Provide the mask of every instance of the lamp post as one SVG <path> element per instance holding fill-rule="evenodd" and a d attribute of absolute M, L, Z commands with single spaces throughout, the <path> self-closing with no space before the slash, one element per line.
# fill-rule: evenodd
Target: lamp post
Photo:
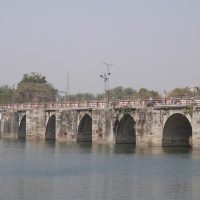
<path fill-rule="evenodd" d="M 13 88 L 12 101 L 12 105 L 14 109 L 15 97 L 15 85 L 13 83 Z"/>
<path fill-rule="evenodd" d="M 103 77 L 104 83 L 104 87 L 105 99 L 107 99 L 107 107 L 109 107 L 110 96 L 109 93 L 109 76 L 111 75 L 110 70 L 110 66 L 114 64 L 102 63 L 107 66 L 107 73 L 105 73 L 101 75 L 99 75 L 102 79 Z"/>
<path fill-rule="evenodd" d="M 111 74 L 110 71 L 110 66 L 114 65 L 115 64 L 102 63 L 107 66 L 107 77 L 106 75 L 107 79 L 106 81 L 107 83 L 107 103 L 109 107 L 110 98 L 109 87 L 109 81 L 110 79 L 109 78 Z"/>
<path fill-rule="evenodd" d="M 105 100 L 106 98 L 106 94 L 107 88 L 106 83 L 108 79 L 107 75 L 106 74 L 105 72 L 103 75 L 99 75 L 102 79 L 103 77 L 104 83 L 104 88 Z"/>
<path fill-rule="evenodd" d="M 67 79 L 66 84 L 66 88 L 65 99 L 67 103 L 67 94 L 69 97 L 69 102 L 71 100 L 70 95 L 70 90 L 69 77 L 69 73 L 67 73 Z"/>
<path fill-rule="evenodd" d="M 107 66 L 107 90 L 109 90 L 109 76 L 111 75 L 110 70 L 110 66 L 114 65 L 115 64 L 102 63 Z"/>

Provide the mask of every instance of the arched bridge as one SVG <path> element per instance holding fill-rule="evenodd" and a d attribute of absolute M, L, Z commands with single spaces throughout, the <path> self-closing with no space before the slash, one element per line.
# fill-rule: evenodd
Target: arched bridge
<path fill-rule="evenodd" d="M 182 104 L 170 105 L 159 104 L 152 106 L 146 106 L 126 104 L 120 106 L 86 107 L 36 107 L 31 109 L 27 107 L 22 109 L 5 109 L 0 111 L 0 123 L 1 137 L 12 137 L 20 139 L 35 139 L 52 140 L 65 141 L 103 143 L 116 143 L 118 144 L 127 143 L 140 146 L 142 145 L 151 146 L 200 146 L 200 106 L 191 104 L 187 105 Z"/>

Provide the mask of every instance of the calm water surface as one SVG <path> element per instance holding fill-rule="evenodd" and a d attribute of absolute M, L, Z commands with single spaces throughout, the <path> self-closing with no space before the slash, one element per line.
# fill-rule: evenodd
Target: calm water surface
<path fill-rule="evenodd" d="M 6 140 L 0 140 L 0 199 L 3 200 L 97 200 L 179 200 L 200 200 L 200 150 L 195 150 L 184 148 L 161 148 L 157 147 L 151 148 L 135 148 L 131 145 L 99 145 L 55 143 L 49 142 L 38 142 Z"/>

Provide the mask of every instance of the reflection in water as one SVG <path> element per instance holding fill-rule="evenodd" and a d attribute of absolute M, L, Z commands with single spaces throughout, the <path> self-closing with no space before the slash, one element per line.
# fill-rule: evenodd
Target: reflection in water
<path fill-rule="evenodd" d="M 199 199 L 200 193 L 199 186 L 200 175 L 199 171 L 200 161 L 200 151 L 186 148 L 166 148 L 154 147 L 148 148 L 131 145 L 94 144 L 84 143 L 61 143 L 53 141 L 28 141 L 24 142 L 15 140 L 0 140 L 0 195 L 3 200 L 13 199 L 17 200 L 34 199 L 64 200 L 68 199 L 97 200 L 127 199 L 136 200 L 148 200 L 195 199 Z"/>
<path fill-rule="evenodd" d="M 117 144 L 113 146 L 113 153 L 118 154 L 134 154 L 136 149 L 136 145 L 132 144 Z"/>
<path fill-rule="evenodd" d="M 56 142 L 56 140 L 46 140 L 44 141 L 40 141 L 44 144 L 45 148 L 55 148 Z M 41 144 L 41 143 L 40 142 L 40 144 Z"/>
<path fill-rule="evenodd" d="M 163 152 L 163 153 L 172 154 L 188 154 L 192 153 L 192 148 L 190 147 L 164 147 L 162 148 Z"/>

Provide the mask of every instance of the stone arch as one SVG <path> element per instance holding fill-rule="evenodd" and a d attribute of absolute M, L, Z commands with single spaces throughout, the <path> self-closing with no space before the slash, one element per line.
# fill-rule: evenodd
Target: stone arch
<path fill-rule="evenodd" d="M 77 142 L 92 142 L 92 119 L 90 115 L 89 114 L 85 114 L 81 120 L 79 124 L 77 138 Z"/>
<path fill-rule="evenodd" d="M 136 132 L 135 127 L 136 123 L 132 116 L 129 114 L 124 114 L 124 115 L 121 120 L 117 123 L 116 132 L 116 140 L 115 138 L 116 144 L 130 144 L 136 144 Z"/>
<path fill-rule="evenodd" d="M 45 140 L 55 140 L 56 138 L 56 116 L 53 114 L 49 119 L 47 123 L 45 135 Z"/>
<path fill-rule="evenodd" d="M 24 115 L 21 120 L 20 122 L 18 134 L 18 139 L 26 139 L 26 115 Z"/>
<path fill-rule="evenodd" d="M 190 122 L 187 118 L 187 117 L 182 114 L 178 113 L 174 113 L 176 114 L 172 114 L 167 120 L 164 126 L 163 132 L 163 136 L 162 145 L 165 146 L 191 146 L 192 144 L 192 127 Z"/>

